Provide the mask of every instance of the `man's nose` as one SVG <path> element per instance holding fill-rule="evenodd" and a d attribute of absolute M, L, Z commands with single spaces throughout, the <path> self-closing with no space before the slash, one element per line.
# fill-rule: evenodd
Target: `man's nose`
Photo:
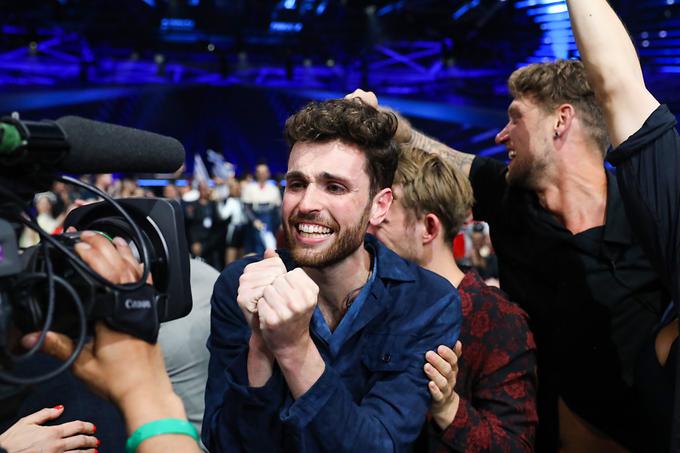
<path fill-rule="evenodd" d="M 506 125 L 502 130 L 498 132 L 495 138 L 495 142 L 498 144 L 503 144 L 508 138 L 508 126 Z"/>
<path fill-rule="evenodd" d="M 320 197 L 319 191 L 314 184 L 309 184 L 306 188 L 299 203 L 298 208 L 301 212 L 312 212 L 320 210 Z"/>

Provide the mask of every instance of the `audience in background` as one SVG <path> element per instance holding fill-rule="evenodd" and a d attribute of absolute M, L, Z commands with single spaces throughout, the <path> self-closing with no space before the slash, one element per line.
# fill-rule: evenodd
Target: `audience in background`
<path fill-rule="evenodd" d="M 225 261 L 224 257 L 226 234 L 226 225 L 220 215 L 217 203 L 211 198 L 211 191 L 207 183 L 201 182 L 198 187 L 199 197 L 196 201 L 186 202 L 184 206 L 184 210 L 186 229 L 192 255 L 201 258 L 216 269 L 222 269 Z"/>
<path fill-rule="evenodd" d="M 162 195 L 164 199 L 165 198 L 179 202 L 181 201 L 181 194 L 174 182 L 168 182 L 168 184 L 163 187 Z"/>
<path fill-rule="evenodd" d="M 194 255 L 204 260 L 219 270 L 229 263 L 243 256 L 247 233 L 257 216 L 248 214 L 241 198 L 241 189 L 249 184 L 234 178 L 224 181 L 214 178 L 214 187 L 204 184 L 202 190 L 192 190 L 190 184 L 183 180 L 172 180 L 162 187 L 156 188 L 156 194 L 149 188 L 140 187 L 136 179 L 131 176 L 126 176 L 122 179 L 112 179 L 110 174 L 101 175 L 83 176 L 84 180 L 98 181 L 99 187 L 115 198 L 130 196 L 139 197 L 161 196 L 179 202 L 185 211 L 187 240 L 193 248 Z M 60 233 L 63 220 L 68 211 L 85 200 L 92 201 L 96 199 L 94 195 L 60 182 L 55 182 L 51 191 L 36 195 L 33 206 L 37 221 L 48 233 Z M 25 247 L 37 244 L 39 240 L 38 234 L 26 228 L 22 233 L 21 245 Z M 210 220 L 204 221 L 206 212 L 212 212 L 216 205 L 216 217 L 209 216 Z M 276 237 L 279 222 L 270 220 L 275 229 L 272 237 Z M 279 215 L 277 208 L 266 217 Z M 201 242 L 206 240 L 208 252 L 204 251 L 205 245 Z M 259 205 L 256 209 L 264 211 L 264 207 Z M 256 222 L 256 226 L 263 227 L 263 223 Z M 267 184 L 267 190 L 273 185 Z"/>
<path fill-rule="evenodd" d="M 36 214 L 36 220 L 38 224 L 42 229 L 51 234 L 60 228 L 65 216 L 63 214 L 55 217 L 54 212 L 54 204 L 58 198 L 51 192 L 43 192 L 35 195 L 34 199 L 34 203 Z M 19 243 L 21 247 L 26 247 L 37 244 L 39 241 L 38 233 L 31 229 L 25 228 L 22 233 Z"/>
<path fill-rule="evenodd" d="M 498 261 L 492 246 L 488 230 L 488 226 L 484 223 L 474 222 L 470 229 L 471 247 L 469 255 L 470 259 L 470 264 L 479 274 L 485 282 L 493 281 L 497 282 L 499 276 Z"/>
<path fill-rule="evenodd" d="M 270 179 L 269 167 L 264 163 L 259 163 L 255 169 L 255 181 L 245 184 L 242 188 L 241 198 L 245 207 L 249 222 L 246 232 L 244 248 L 245 253 L 263 253 L 266 248 L 276 248 L 275 235 L 281 222 L 280 216 L 281 196 L 279 189 Z"/>
<path fill-rule="evenodd" d="M 227 223 L 225 264 L 228 264 L 243 256 L 244 238 L 246 231 L 248 219 L 246 213 L 245 208 L 241 199 L 241 184 L 235 178 L 228 182 L 229 193 L 227 198 L 218 206 L 221 218 Z"/>

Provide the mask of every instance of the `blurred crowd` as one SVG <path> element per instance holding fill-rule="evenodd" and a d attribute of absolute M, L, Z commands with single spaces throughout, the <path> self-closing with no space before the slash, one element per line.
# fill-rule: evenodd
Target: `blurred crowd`
<path fill-rule="evenodd" d="M 160 197 L 177 201 L 183 208 L 186 235 L 192 257 L 201 259 L 218 270 L 247 254 L 262 253 L 265 249 L 285 246 L 280 227 L 280 207 L 284 184 L 282 174 L 273 178 L 266 163 L 258 163 L 252 173 L 245 173 L 240 177 L 232 176 L 224 180 L 216 176 L 198 181 L 195 177 L 171 179 L 166 184 L 142 186 L 139 179 L 133 176 L 115 176 L 111 174 L 83 175 L 80 180 L 92 184 L 114 198 L 145 197 L 149 198 Z M 474 221 L 470 218 L 452 244 L 456 261 L 463 267 L 476 269 L 488 285 L 498 286 L 498 264 L 490 238 L 488 224 Z M 33 205 L 37 222 L 44 230 L 52 234 L 62 233 L 64 220 L 69 211 L 78 206 L 98 200 L 97 194 L 59 182 L 55 182 L 51 190 L 36 194 Z M 20 239 L 21 247 L 36 245 L 39 241 L 38 233 L 26 228 Z"/>

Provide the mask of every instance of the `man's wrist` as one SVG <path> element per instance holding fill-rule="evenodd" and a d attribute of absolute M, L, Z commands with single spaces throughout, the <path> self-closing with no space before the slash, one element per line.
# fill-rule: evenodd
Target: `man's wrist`
<path fill-rule="evenodd" d="M 461 401 L 459 395 L 454 392 L 452 401 L 448 403 L 443 407 L 439 410 L 432 410 L 432 414 L 433 420 L 436 424 L 441 430 L 446 430 L 453 422 L 458 411 L 459 406 Z"/>
<path fill-rule="evenodd" d="M 247 367 L 249 387 L 257 388 L 265 386 L 273 374 L 274 355 L 268 348 L 259 334 L 253 333 L 249 341 L 248 359 Z"/>
<path fill-rule="evenodd" d="M 152 421 L 164 418 L 173 418 L 186 419 L 186 415 L 183 403 L 180 397 L 173 392 L 165 392 L 157 391 L 149 387 L 130 393 L 120 400 L 118 404 L 126 419 L 128 433 L 131 433 L 141 426 Z"/>
<path fill-rule="evenodd" d="M 272 351 L 273 355 L 280 366 L 295 367 L 307 355 L 311 348 L 316 348 L 311 337 L 307 331 L 293 342 L 285 345 L 277 345 Z"/>
<path fill-rule="evenodd" d="M 412 128 L 409 121 L 396 111 L 388 107 L 379 106 L 379 110 L 395 115 L 397 122 L 397 128 L 393 137 L 394 141 L 399 144 L 404 144 L 409 143 L 412 139 Z"/>
<path fill-rule="evenodd" d="M 277 361 L 287 383 L 290 391 L 294 399 L 298 399 L 312 387 L 323 374 L 325 369 L 325 363 L 312 339 L 307 331 L 307 334 L 301 336 L 301 340 L 288 347 L 279 349 L 274 352 Z"/>
<path fill-rule="evenodd" d="M 261 334 L 261 333 L 253 331 L 251 334 L 249 341 L 249 349 L 259 355 L 271 356 L 273 360 L 273 355 L 266 344 Z"/>

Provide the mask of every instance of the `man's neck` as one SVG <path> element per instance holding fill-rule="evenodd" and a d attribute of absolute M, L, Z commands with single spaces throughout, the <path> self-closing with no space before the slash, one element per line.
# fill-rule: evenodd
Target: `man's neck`
<path fill-rule="evenodd" d="M 446 244 L 441 244 L 433 245 L 429 253 L 425 254 L 426 258 L 422 260 L 419 264 L 423 267 L 435 273 L 448 280 L 454 287 L 458 288 L 465 275 L 458 266 L 453 255 L 452 249 Z"/>
<path fill-rule="evenodd" d="M 304 270 L 319 287 L 319 298 L 318 305 L 327 323 L 332 331 L 337 326 L 346 312 L 352 297 L 356 295 L 357 290 L 363 287 L 369 278 L 371 265 L 371 254 L 362 246 L 351 255 L 334 265 L 321 268 L 305 268 Z"/>
<path fill-rule="evenodd" d="M 605 223 L 607 196 L 607 182 L 606 173 L 602 162 L 595 158 L 593 159 L 584 159 L 580 162 L 558 162 L 554 168 L 555 172 L 552 177 L 535 190 L 541 206 L 550 212 L 573 234 L 577 234 L 591 228 L 601 226 Z"/>

